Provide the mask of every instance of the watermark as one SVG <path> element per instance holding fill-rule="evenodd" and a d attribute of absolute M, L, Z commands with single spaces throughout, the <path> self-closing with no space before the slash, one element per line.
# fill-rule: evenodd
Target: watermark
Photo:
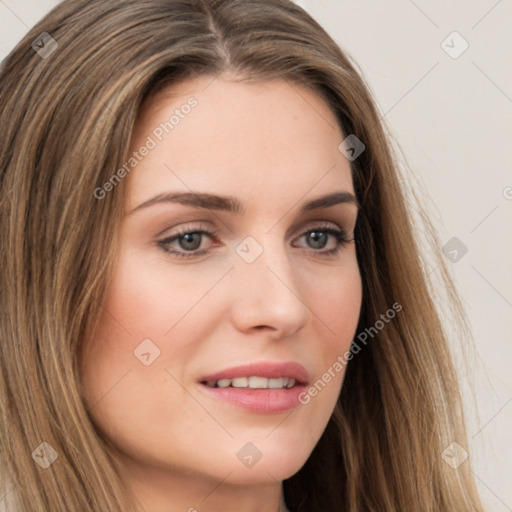
<path fill-rule="evenodd" d="M 236 253 L 249 264 L 255 261 L 263 252 L 263 247 L 251 236 L 247 236 L 236 248 Z"/>
<path fill-rule="evenodd" d="M 248 441 L 237 453 L 237 457 L 247 468 L 251 468 L 261 459 L 263 455 L 261 451 L 252 443 Z"/>
<path fill-rule="evenodd" d="M 58 458 L 58 454 L 54 448 L 50 444 L 46 442 L 42 442 L 31 454 L 33 459 L 41 468 L 46 469 Z"/>
<path fill-rule="evenodd" d="M 508 186 L 503 189 L 503 196 L 508 200 L 512 200 L 512 186 Z"/>
<path fill-rule="evenodd" d="M 103 186 L 95 189 L 93 194 L 96 199 L 101 200 L 120 183 L 120 181 L 136 167 L 168 134 L 190 113 L 192 109 L 198 105 L 198 100 L 191 96 L 186 103 L 175 109 L 173 113 L 168 120 L 161 123 L 148 136 L 144 144 L 138 150 L 133 152 L 132 156 L 119 168 Z"/>
<path fill-rule="evenodd" d="M 468 48 L 469 44 L 465 38 L 462 35 L 456 31 L 453 31 L 442 41 L 440 45 L 443 50 L 454 60 L 459 58 Z"/>
<path fill-rule="evenodd" d="M 338 356 L 337 359 L 318 380 L 307 389 L 299 394 L 299 400 L 301 404 L 306 405 L 311 401 L 311 397 L 317 396 L 319 392 L 323 390 L 330 381 L 345 368 L 351 359 L 362 350 L 361 346 L 353 339 L 350 349 L 343 354 Z M 380 315 L 380 319 L 375 322 L 374 326 L 364 329 L 357 337 L 358 342 L 366 346 L 369 336 L 373 339 L 376 334 L 381 330 L 396 316 L 396 314 L 402 310 L 402 305 L 396 301 L 385 313 Z"/>
<path fill-rule="evenodd" d="M 366 146 L 355 134 L 351 134 L 343 140 L 338 146 L 338 150 L 345 155 L 345 156 L 349 161 L 353 161 L 357 159 L 364 151 Z"/>
<path fill-rule="evenodd" d="M 57 41 L 47 32 L 42 32 L 39 36 L 31 45 L 34 51 L 43 59 L 47 58 L 57 49 L 58 45 Z"/>
<path fill-rule="evenodd" d="M 150 365 L 160 356 L 161 352 L 158 346 L 150 339 L 145 339 L 133 350 L 134 356 L 146 366 Z"/>
<path fill-rule="evenodd" d="M 453 237 L 443 246 L 442 251 L 447 258 L 454 263 L 456 263 L 462 259 L 468 251 L 467 247 L 458 237 Z"/>
<path fill-rule="evenodd" d="M 465 448 L 455 441 L 454 441 L 444 449 L 441 455 L 442 459 L 453 469 L 456 469 L 468 459 L 468 453 Z"/>

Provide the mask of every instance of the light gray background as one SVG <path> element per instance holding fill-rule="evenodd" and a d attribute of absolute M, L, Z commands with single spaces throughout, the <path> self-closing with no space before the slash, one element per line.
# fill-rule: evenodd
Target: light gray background
<path fill-rule="evenodd" d="M 477 484 L 489 511 L 498 512 L 512 511 L 511 460 L 512 448 L 512 345 L 511 341 L 512 313 L 512 151 L 512 30 L 512 0 L 433 1 L 393 0 L 382 2 L 366 0 L 298 0 L 357 62 L 375 97 L 381 112 L 401 147 L 418 189 L 428 207 L 443 244 L 455 236 L 469 249 L 456 263 L 448 261 L 471 321 L 477 351 L 471 362 L 469 377 L 461 375 L 468 424 L 469 444 Z M 58 1 L 46 0 L 0 0 L 0 60 L 17 42 Z M 457 58 L 452 58 L 462 47 L 463 41 L 452 35 L 456 30 L 470 46 Z M 471 381 L 475 389 L 479 420 L 471 397 Z M 436 267 L 432 265 L 425 273 L 435 277 Z"/>

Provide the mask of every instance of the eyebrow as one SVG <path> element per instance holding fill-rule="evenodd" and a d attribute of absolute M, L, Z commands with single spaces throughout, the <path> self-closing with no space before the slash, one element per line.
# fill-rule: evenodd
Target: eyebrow
<path fill-rule="evenodd" d="M 220 196 L 207 193 L 187 192 L 174 193 L 168 192 L 156 196 L 142 203 L 130 211 L 129 214 L 141 209 L 157 204 L 166 203 L 177 203 L 194 207 L 228 212 L 240 215 L 244 213 L 245 209 L 242 203 L 236 198 L 229 196 Z M 307 212 L 313 210 L 325 208 L 344 203 L 353 204 L 359 209 L 359 204 L 355 196 L 351 193 L 347 191 L 338 191 L 333 193 L 319 197 L 304 203 L 300 209 L 301 213 Z"/>

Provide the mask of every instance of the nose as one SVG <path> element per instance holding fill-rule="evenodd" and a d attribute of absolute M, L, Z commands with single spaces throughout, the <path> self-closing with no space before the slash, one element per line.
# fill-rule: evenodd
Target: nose
<path fill-rule="evenodd" d="M 299 281 L 299 273 L 294 271 L 285 247 L 278 243 L 261 245 L 263 250 L 255 261 L 249 262 L 237 254 L 234 259 L 234 270 L 230 272 L 232 281 L 232 321 L 240 332 L 261 331 L 266 330 L 272 338 L 277 339 L 291 336 L 302 328 L 311 318 L 312 312 L 308 307 L 303 296 L 305 289 Z"/>

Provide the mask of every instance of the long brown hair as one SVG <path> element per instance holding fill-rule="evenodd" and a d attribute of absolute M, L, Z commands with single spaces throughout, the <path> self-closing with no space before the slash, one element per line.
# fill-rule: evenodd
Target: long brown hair
<path fill-rule="evenodd" d="M 446 336 L 426 277 L 417 230 L 406 205 L 403 179 L 386 130 L 365 81 L 351 60 L 304 10 L 288 0 L 66 0 L 40 21 L 4 60 L 0 72 L 0 183 L 0 266 L 3 284 L 0 288 L 0 445 L 2 492 L 16 498 L 17 511 L 137 511 L 135 500 L 128 496 L 104 440 L 92 422 L 81 398 L 78 356 L 93 335 L 116 252 L 117 234 L 123 211 L 124 179 L 100 201 L 93 195 L 126 161 L 132 133 L 142 104 L 158 90 L 199 75 L 217 76 L 226 71 L 242 80 L 284 79 L 320 93 L 337 117 L 343 135 L 354 134 L 366 148 L 351 164 L 354 184 L 361 211 L 356 227 L 357 257 L 363 281 L 363 300 L 358 332 L 371 328 L 394 303 L 402 308 L 349 362 L 341 394 L 326 430 L 305 465 L 283 484 L 287 505 L 292 512 L 395 512 L 409 510 L 428 512 L 482 512 L 468 461 L 455 468 L 443 461 L 443 452 L 452 442 L 467 446 L 456 377 L 451 363 Z M 452 304 L 453 318 L 465 327 L 463 312 L 442 258 L 437 268 Z M 57 454 L 58 458 L 45 468 L 35 461 Z M 422 231 L 436 243 L 432 226 L 426 220 Z"/>

